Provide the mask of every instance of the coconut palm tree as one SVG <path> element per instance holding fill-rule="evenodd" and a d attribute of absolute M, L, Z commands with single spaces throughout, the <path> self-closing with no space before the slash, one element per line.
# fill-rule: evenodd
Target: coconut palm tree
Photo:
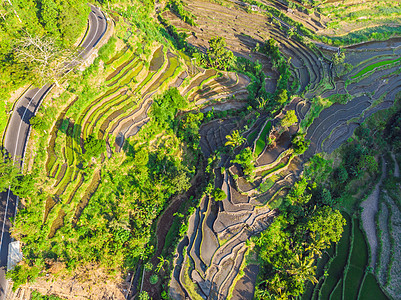
<path fill-rule="evenodd" d="M 226 137 L 227 141 L 225 144 L 225 146 L 232 146 L 233 149 L 241 145 L 245 142 L 245 138 L 240 134 L 238 130 L 234 130 L 231 135 L 227 135 Z"/>

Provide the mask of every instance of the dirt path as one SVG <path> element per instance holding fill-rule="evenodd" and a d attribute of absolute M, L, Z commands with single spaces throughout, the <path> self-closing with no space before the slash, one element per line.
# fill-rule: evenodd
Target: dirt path
<path fill-rule="evenodd" d="M 394 161 L 395 165 L 394 174 L 394 176 L 398 178 L 400 175 L 399 170 L 399 166 L 395 156 L 394 153 L 391 153 L 391 156 Z"/>
<path fill-rule="evenodd" d="M 373 269 L 376 265 L 377 255 L 378 241 L 377 237 L 375 217 L 378 211 L 379 198 L 380 192 L 380 187 L 385 176 L 386 170 L 386 164 L 382 156 L 382 174 L 380 180 L 373 191 L 365 201 L 360 204 L 363 209 L 361 216 L 363 227 L 366 233 L 370 247 L 371 251 L 371 258 L 370 265 Z"/>

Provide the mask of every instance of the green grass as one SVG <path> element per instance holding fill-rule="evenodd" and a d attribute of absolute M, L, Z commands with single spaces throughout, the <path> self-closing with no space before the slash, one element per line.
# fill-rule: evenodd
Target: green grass
<path fill-rule="evenodd" d="M 367 273 L 363 284 L 361 290 L 360 294 L 359 299 L 368 300 L 384 300 L 389 298 L 384 294 L 379 285 L 375 277 L 372 273 Z"/>
<path fill-rule="evenodd" d="M 255 153 L 257 157 L 261 154 L 266 145 L 266 140 L 267 136 L 270 131 L 271 127 L 271 121 L 270 121 L 268 122 L 267 122 L 263 129 L 261 134 L 260 134 L 259 138 L 256 143 L 255 149 Z"/>
<path fill-rule="evenodd" d="M 380 61 L 374 64 L 368 66 L 364 68 L 355 75 L 352 76 L 351 79 L 354 79 L 363 75 L 381 66 L 382 66 L 394 63 L 401 61 L 401 56 L 400 58 L 392 60 L 390 60 Z"/>

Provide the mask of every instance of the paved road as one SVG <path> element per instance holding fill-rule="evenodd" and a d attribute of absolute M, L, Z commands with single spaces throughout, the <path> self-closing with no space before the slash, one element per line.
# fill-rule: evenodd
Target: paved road
<path fill-rule="evenodd" d="M 30 118 L 35 115 L 44 97 L 53 85 L 48 84 L 40 88 L 35 88 L 28 90 L 18 102 L 15 107 L 8 125 L 4 142 L 4 147 L 21 169 L 23 168 L 23 157 L 25 152 L 25 148 L 28 142 L 30 130 Z M 11 241 L 9 232 L 10 224 L 10 218 L 15 216 L 18 203 L 18 198 L 9 190 L 0 194 L 0 228 L 1 232 L 0 245 L 0 299 L 5 299 L 7 287 L 7 281 L 5 277 L 7 262 L 8 250 L 8 246 Z M 80 56 L 84 59 L 89 56 L 91 51 L 99 42 L 107 30 L 107 23 L 104 14 L 97 8 L 91 5 L 91 10 L 89 17 L 88 31 L 84 40 L 80 45 L 81 49 Z M 71 68 L 78 63 L 75 61 L 68 65 Z"/>

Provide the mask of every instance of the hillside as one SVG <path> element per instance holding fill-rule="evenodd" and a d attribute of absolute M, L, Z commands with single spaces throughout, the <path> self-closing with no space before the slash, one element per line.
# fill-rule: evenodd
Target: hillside
<path fill-rule="evenodd" d="M 160 2 L 131 0 L 118 0 L 94 3 L 47 1 L 3 2 L 0 37 L 2 99 L 0 109 L 3 163 L 0 167 L 3 217 L 1 251 L 5 256 L 10 238 L 20 242 L 23 259 L 6 272 L 13 284 L 4 286 L 4 275 L 0 274 L 0 285 L 10 299 L 249 299 L 399 299 L 399 164 L 401 155 L 399 142 L 401 35 L 398 1 L 380 1 L 172 0 Z M 14 118 L 19 118 L 22 125 L 14 125 Z"/>

